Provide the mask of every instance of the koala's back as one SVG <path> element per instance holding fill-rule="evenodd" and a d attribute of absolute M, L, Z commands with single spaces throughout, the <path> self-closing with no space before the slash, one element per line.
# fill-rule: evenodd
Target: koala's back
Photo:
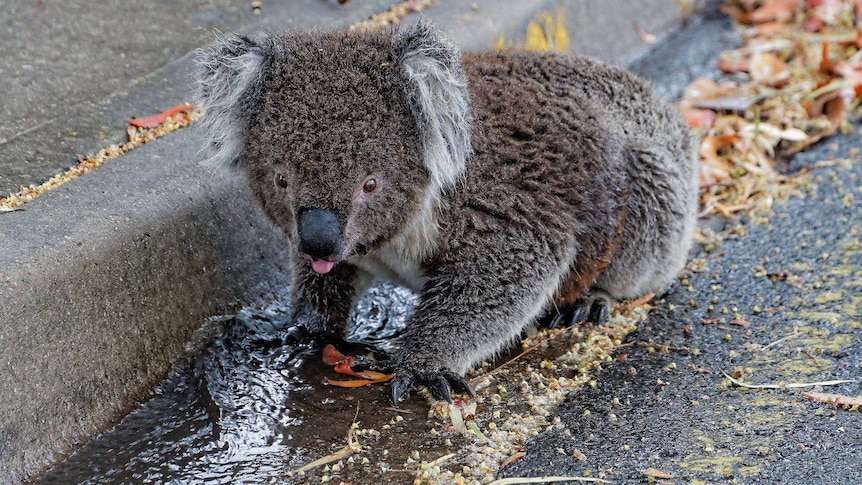
<path fill-rule="evenodd" d="M 589 58 L 566 55 L 506 52 L 463 55 L 463 66 L 469 81 L 475 121 L 473 131 L 474 158 L 468 166 L 464 187 L 456 192 L 454 201 L 460 212 L 454 225 L 468 231 L 488 226 L 489 234 L 528 230 L 547 236 L 550 245 L 561 252 L 574 244 L 580 256 L 562 290 L 580 296 L 594 281 L 615 298 L 633 298 L 650 291 L 657 291 L 671 280 L 684 262 L 696 217 L 695 159 L 690 135 L 679 114 L 660 99 L 648 84 L 626 71 Z"/>

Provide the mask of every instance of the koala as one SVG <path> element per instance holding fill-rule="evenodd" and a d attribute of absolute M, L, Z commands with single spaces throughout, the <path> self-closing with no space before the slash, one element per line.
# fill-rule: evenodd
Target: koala
<path fill-rule="evenodd" d="M 396 407 L 404 396 L 422 384 L 435 399 L 451 401 L 451 392 L 473 394 L 463 375 L 472 366 L 495 355 L 536 321 L 556 325 L 604 319 L 612 302 L 663 290 L 684 264 L 696 222 L 697 191 L 695 147 L 679 112 L 664 103 L 646 82 L 624 70 L 584 56 L 514 51 L 462 54 L 427 22 L 388 32 L 272 32 L 252 37 L 228 35 L 198 52 L 197 102 L 205 109 L 204 125 L 211 164 L 235 166 L 245 173 L 254 196 L 294 250 L 292 298 L 294 322 L 325 338 L 338 338 L 359 295 L 377 277 L 415 290 L 419 299 L 390 363 L 395 372 L 390 395 Z"/>

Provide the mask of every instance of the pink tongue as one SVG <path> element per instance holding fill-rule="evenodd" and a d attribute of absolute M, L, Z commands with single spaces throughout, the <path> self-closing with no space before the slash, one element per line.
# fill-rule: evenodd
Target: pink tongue
<path fill-rule="evenodd" d="M 312 267 L 315 272 L 320 274 L 324 274 L 329 272 L 333 267 L 335 263 L 328 261 L 320 259 L 316 259 L 312 261 Z"/>

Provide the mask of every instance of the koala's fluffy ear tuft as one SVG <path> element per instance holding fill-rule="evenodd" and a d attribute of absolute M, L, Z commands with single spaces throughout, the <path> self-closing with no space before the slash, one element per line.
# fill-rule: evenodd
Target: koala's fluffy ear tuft
<path fill-rule="evenodd" d="M 420 129 L 424 136 L 424 162 L 435 188 L 441 189 L 452 185 L 464 174 L 466 163 L 472 152 L 470 139 L 471 123 L 470 104 L 466 77 L 461 67 L 459 50 L 455 45 L 446 40 L 427 22 L 420 22 L 395 33 L 392 44 L 394 57 L 409 81 L 406 94 Z"/>
<path fill-rule="evenodd" d="M 195 103 L 206 111 L 202 123 L 206 135 L 209 157 L 204 163 L 212 167 L 235 166 L 241 163 L 244 139 L 246 138 L 249 118 L 254 109 L 264 69 L 265 52 L 260 43 L 247 37 L 233 34 L 229 34 L 219 37 L 215 43 L 197 51 L 197 61 L 198 67 Z"/>

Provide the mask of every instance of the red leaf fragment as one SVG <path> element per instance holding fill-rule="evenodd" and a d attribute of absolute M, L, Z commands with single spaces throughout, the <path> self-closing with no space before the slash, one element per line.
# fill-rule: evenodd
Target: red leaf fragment
<path fill-rule="evenodd" d="M 349 358 L 347 356 L 341 353 L 331 344 L 325 346 L 322 352 L 323 356 L 323 362 L 327 365 L 335 365 L 345 361 Z"/>
<path fill-rule="evenodd" d="M 352 370 L 352 366 L 354 363 L 352 358 L 342 362 L 335 365 L 333 370 L 337 373 L 357 377 L 362 377 L 360 374 Z"/>
<path fill-rule="evenodd" d="M 188 111 L 194 108 L 194 105 L 188 104 L 175 106 L 161 113 L 144 118 L 133 118 L 129 120 L 130 125 L 142 128 L 154 128 L 160 125 L 169 117 L 178 113 Z"/>

